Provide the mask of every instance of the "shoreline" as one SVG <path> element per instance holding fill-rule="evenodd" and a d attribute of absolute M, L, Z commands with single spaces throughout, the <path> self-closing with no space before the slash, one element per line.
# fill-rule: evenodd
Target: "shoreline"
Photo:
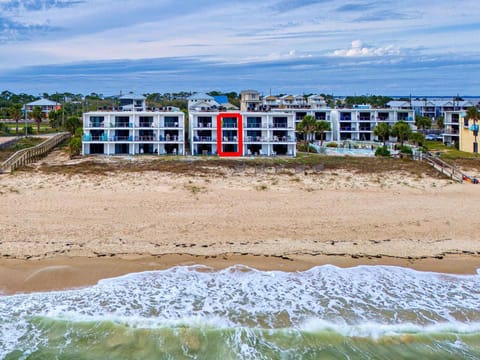
<path fill-rule="evenodd" d="M 97 284 L 99 280 L 117 277 L 138 272 L 163 270 L 178 266 L 204 265 L 219 270 L 236 265 L 242 265 L 265 271 L 305 271 L 315 266 L 332 265 L 344 268 L 349 268 L 359 266 L 397 266 L 420 271 L 453 274 L 477 274 L 477 269 L 480 269 L 480 255 L 449 255 L 433 257 L 409 258 L 380 256 L 338 255 L 324 255 L 298 254 L 272 255 L 246 254 L 225 253 L 216 255 L 168 254 L 157 255 L 131 254 L 126 256 L 100 257 L 55 257 L 36 260 L 10 259 L 0 259 L 0 296 L 38 292 L 65 290 L 90 286 Z"/>
<path fill-rule="evenodd" d="M 56 290 L 92 285 L 104 278 L 115 277 L 134 272 L 165 269 L 178 265 L 202 264 L 218 269 L 240 264 L 261 270 L 299 271 L 326 264 L 347 267 L 362 265 L 391 265 L 442 273 L 475 274 L 480 267 L 480 239 L 474 225 L 477 219 L 478 189 L 472 185 L 455 183 L 448 179 L 428 176 L 414 163 L 395 162 L 396 170 L 372 173 L 352 160 L 354 169 L 320 169 L 307 171 L 284 167 L 262 168 L 198 163 L 192 170 L 188 163 L 146 162 L 143 167 L 130 168 L 130 163 L 110 164 L 112 159 L 69 167 L 62 152 L 55 152 L 29 171 L 0 175 L 0 294 Z M 118 170 L 109 173 L 107 165 Z"/>

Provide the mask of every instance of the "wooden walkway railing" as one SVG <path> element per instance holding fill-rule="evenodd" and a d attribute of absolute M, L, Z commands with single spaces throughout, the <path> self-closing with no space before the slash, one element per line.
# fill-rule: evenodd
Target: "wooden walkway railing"
<path fill-rule="evenodd" d="M 453 180 L 457 181 L 461 183 L 466 179 L 470 179 L 470 177 L 457 169 L 456 166 L 450 164 L 442 160 L 438 157 L 428 153 L 424 155 L 424 159 L 435 169 L 445 175 L 449 177 Z"/>
<path fill-rule="evenodd" d="M 20 150 L 11 156 L 4 162 L 0 166 L 0 172 L 5 171 L 9 171 L 11 172 L 22 166 L 36 161 L 44 157 L 55 147 L 59 144 L 70 138 L 71 134 L 67 132 L 63 132 L 49 138 L 43 142 L 33 147 Z"/>

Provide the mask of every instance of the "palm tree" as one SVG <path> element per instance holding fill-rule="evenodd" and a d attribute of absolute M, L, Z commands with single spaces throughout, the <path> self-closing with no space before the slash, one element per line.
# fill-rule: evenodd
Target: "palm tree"
<path fill-rule="evenodd" d="M 304 138 L 304 147 L 306 147 L 307 148 L 307 152 L 309 152 L 309 146 L 307 147 L 307 139 L 309 140 L 311 136 L 310 135 L 316 131 L 317 123 L 315 118 L 311 115 L 306 115 L 302 120 L 297 126 L 297 131 L 303 134 Z"/>
<path fill-rule="evenodd" d="M 331 127 L 329 122 L 324 120 L 320 120 L 322 121 L 317 122 L 315 132 L 318 132 L 320 135 L 320 146 L 324 145 L 323 144 L 324 137 L 324 133 L 331 130 Z"/>
<path fill-rule="evenodd" d="M 44 114 L 41 107 L 39 106 L 34 106 L 31 113 L 31 117 L 37 124 L 37 133 L 41 132 L 40 131 L 40 125 L 44 116 Z"/>
<path fill-rule="evenodd" d="M 471 107 L 467 109 L 467 110 L 465 118 L 468 120 L 472 120 L 473 124 L 470 128 L 470 129 L 473 133 L 475 140 L 474 138 L 473 151 L 474 153 L 478 153 L 478 144 L 477 139 L 479 127 L 477 123 L 477 122 L 480 118 L 480 114 L 477 108 L 475 107 Z"/>
<path fill-rule="evenodd" d="M 422 133 L 425 134 L 425 130 L 428 128 L 431 128 L 432 124 L 432 120 L 430 117 L 426 116 L 420 116 L 415 118 L 415 125 L 420 128 L 422 129 Z"/>
<path fill-rule="evenodd" d="M 389 137 L 391 132 L 390 127 L 387 123 L 381 122 L 383 123 L 379 123 L 374 129 L 374 130 L 373 134 L 382 140 L 384 147 L 386 144 L 386 142 Z"/>
<path fill-rule="evenodd" d="M 19 125 L 19 121 L 22 117 L 22 105 L 18 103 L 16 103 L 11 106 L 8 111 L 12 120 L 15 120 L 16 124 L 16 136 L 18 136 Z"/>
<path fill-rule="evenodd" d="M 411 129 L 409 125 L 404 121 L 398 121 L 392 128 L 392 135 L 398 138 L 396 139 L 399 140 L 401 144 L 401 147 L 403 147 L 404 141 L 408 138 L 411 133 Z"/>

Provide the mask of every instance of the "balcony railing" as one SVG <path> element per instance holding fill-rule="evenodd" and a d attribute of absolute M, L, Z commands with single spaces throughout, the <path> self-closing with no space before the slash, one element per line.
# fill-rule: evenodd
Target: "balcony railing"
<path fill-rule="evenodd" d="M 260 123 L 247 123 L 247 126 L 245 127 L 250 128 L 262 128 L 262 124 Z"/>
<path fill-rule="evenodd" d="M 237 136 L 224 136 L 223 139 L 224 142 L 237 142 L 238 140 Z"/>
<path fill-rule="evenodd" d="M 293 137 L 289 136 L 273 136 L 272 139 L 273 142 L 291 142 L 296 140 Z"/>
<path fill-rule="evenodd" d="M 135 137 L 135 141 L 156 141 L 157 137 L 152 135 L 144 135 L 142 136 L 137 136 Z"/>
<path fill-rule="evenodd" d="M 179 123 L 177 122 L 165 122 L 164 125 L 164 127 L 171 128 L 177 128 L 179 127 Z"/>
<path fill-rule="evenodd" d="M 212 124 L 211 122 L 203 123 L 199 122 L 197 126 L 197 128 L 212 128 Z"/>
<path fill-rule="evenodd" d="M 159 136 L 159 141 L 164 142 L 177 142 L 179 138 L 177 135 L 168 135 L 168 134 L 164 136 L 162 135 Z"/>
<path fill-rule="evenodd" d="M 216 141 L 216 139 L 215 139 L 210 136 L 194 136 L 194 142 L 209 142 Z"/>
<path fill-rule="evenodd" d="M 133 128 L 133 123 L 129 122 L 116 122 L 114 123 L 110 123 L 110 127 L 121 128 Z"/>
<path fill-rule="evenodd" d="M 149 128 L 154 127 L 156 126 L 154 122 L 140 122 L 139 125 L 139 127 Z"/>
<path fill-rule="evenodd" d="M 103 122 L 99 123 L 95 122 L 90 122 L 88 125 L 88 127 L 93 128 L 102 128 L 104 127 L 104 123 Z"/>

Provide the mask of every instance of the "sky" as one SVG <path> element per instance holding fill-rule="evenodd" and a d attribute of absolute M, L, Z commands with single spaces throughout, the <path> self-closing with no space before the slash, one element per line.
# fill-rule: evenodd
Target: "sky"
<path fill-rule="evenodd" d="M 94 92 L 108 96 L 130 91 L 141 93 L 191 91 L 238 91 L 254 88 L 264 94 L 278 94 L 327 93 L 335 96 L 376 94 L 380 95 L 480 95 L 480 2 L 476 0 L 364 0 L 266 0 L 220 1 L 198 0 L 0 0 L 0 89 L 33 94 L 65 92 L 88 94 Z"/>

